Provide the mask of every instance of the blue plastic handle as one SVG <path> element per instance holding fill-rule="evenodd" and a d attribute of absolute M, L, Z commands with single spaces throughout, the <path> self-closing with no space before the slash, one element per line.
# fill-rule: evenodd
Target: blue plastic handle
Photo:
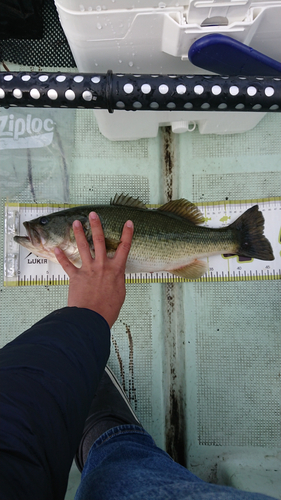
<path fill-rule="evenodd" d="M 194 65 L 209 71 L 219 74 L 224 75 L 267 76 L 281 76 L 281 63 L 236 40 L 224 35 L 218 34 L 209 34 L 195 41 L 190 48 L 188 55 L 190 60 Z"/>

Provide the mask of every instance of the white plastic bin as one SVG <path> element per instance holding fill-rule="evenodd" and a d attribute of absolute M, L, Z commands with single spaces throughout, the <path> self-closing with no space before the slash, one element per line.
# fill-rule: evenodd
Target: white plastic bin
<path fill-rule="evenodd" d="M 79 71 L 104 73 L 109 69 L 116 73 L 163 74 L 207 74 L 207 71 L 194 66 L 188 59 L 188 51 L 195 40 L 212 32 L 227 35 L 260 51 L 268 56 L 281 62 L 280 48 L 281 44 L 281 1 L 250 0 L 240 1 L 215 1 L 197 0 L 156 2 L 149 0 L 138 0 L 134 2 L 127 0 L 78 0 L 55 0 L 61 23 L 67 38 Z M 191 120 L 185 111 L 175 117 L 173 111 L 161 116 L 161 112 L 149 111 L 150 127 L 146 127 L 147 117 L 142 118 L 138 112 L 138 119 L 146 120 L 139 128 L 142 132 L 137 131 L 132 113 L 120 113 L 117 128 L 114 118 L 105 111 L 100 111 L 95 114 L 102 133 L 111 140 L 129 140 L 144 137 L 151 137 L 157 135 L 158 127 L 164 124 L 173 124 L 173 131 L 185 131 L 186 127 L 177 127 L 176 122 L 187 122 Z M 199 125 L 200 133 L 235 133 L 251 129 L 260 121 L 265 113 L 254 113 L 248 116 L 240 130 L 231 114 L 225 113 L 217 117 L 207 116 L 208 126 Z M 199 123 L 202 119 L 201 114 L 192 118 L 192 122 Z"/>

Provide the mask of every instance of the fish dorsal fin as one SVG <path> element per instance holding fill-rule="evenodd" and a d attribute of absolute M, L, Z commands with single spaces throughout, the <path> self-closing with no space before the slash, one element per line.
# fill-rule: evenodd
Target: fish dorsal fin
<path fill-rule="evenodd" d="M 195 204 L 192 203 L 187 200 L 182 198 L 177 200 L 172 200 L 165 204 L 161 206 L 157 209 L 159 211 L 168 212 L 185 218 L 191 222 L 196 225 L 204 223 L 204 218 L 202 214 Z"/>
<path fill-rule="evenodd" d="M 146 205 L 138 198 L 134 198 L 128 194 L 126 195 L 122 194 L 119 194 L 121 195 L 116 194 L 113 199 L 110 200 L 110 205 L 117 205 L 128 206 L 138 208 L 147 209 Z"/>

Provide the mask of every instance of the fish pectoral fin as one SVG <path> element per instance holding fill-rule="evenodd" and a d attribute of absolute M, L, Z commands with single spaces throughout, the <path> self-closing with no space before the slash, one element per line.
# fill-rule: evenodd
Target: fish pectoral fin
<path fill-rule="evenodd" d="M 78 268 L 79 268 L 83 265 L 82 264 L 81 258 L 79 253 L 78 252 L 70 256 L 68 256 L 68 258 L 73 265 Z"/>
<path fill-rule="evenodd" d="M 192 203 L 185 199 L 180 199 L 176 200 L 172 200 L 156 209 L 161 212 L 167 212 L 172 214 L 177 215 L 186 219 L 190 222 L 196 225 L 204 223 L 205 220 L 202 214 L 196 205 Z"/>
<path fill-rule="evenodd" d="M 204 274 L 206 273 L 207 269 L 207 263 L 196 259 L 187 265 L 178 269 L 174 269 L 170 271 L 172 273 L 183 278 L 190 279 L 195 279 L 199 278 Z"/>
<path fill-rule="evenodd" d="M 120 241 L 117 240 L 112 238 L 105 238 L 106 251 L 109 252 L 115 252 L 117 249 L 119 245 Z"/>
<path fill-rule="evenodd" d="M 118 205 L 127 206 L 145 209 L 147 209 L 146 205 L 138 198 L 134 198 L 128 194 L 126 195 L 122 194 L 119 194 L 121 195 L 116 194 L 113 199 L 110 200 L 110 205 L 114 205 L 116 206 Z"/>

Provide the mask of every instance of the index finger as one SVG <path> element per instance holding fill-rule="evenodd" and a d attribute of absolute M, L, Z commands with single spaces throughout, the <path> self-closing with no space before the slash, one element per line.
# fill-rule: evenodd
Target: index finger
<path fill-rule="evenodd" d="M 92 257 L 90 252 L 90 248 L 84 232 L 84 230 L 80 221 L 76 219 L 73 223 L 73 228 L 74 234 L 78 249 L 82 261 L 82 265 L 84 263 L 89 263 L 92 261 Z"/>
<path fill-rule="evenodd" d="M 120 244 L 119 244 L 115 254 L 114 259 L 120 266 L 124 268 L 124 272 L 125 272 L 126 262 L 131 248 L 132 238 L 133 238 L 134 226 L 132 221 L 128 220 L 125 224 L 122 232 Z"/>

